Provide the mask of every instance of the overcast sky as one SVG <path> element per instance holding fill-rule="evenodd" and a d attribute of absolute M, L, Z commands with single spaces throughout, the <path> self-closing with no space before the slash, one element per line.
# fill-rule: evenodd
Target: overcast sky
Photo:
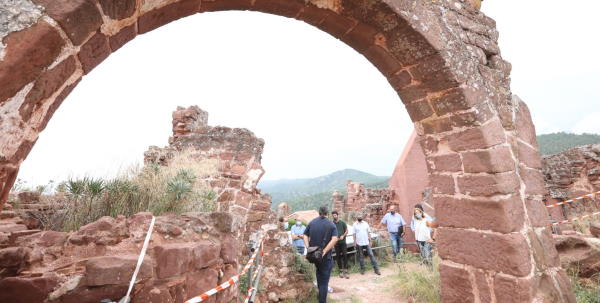
<path fill-rule="evenodd" d="M 136 38 L 112 55 L 85 77 L 57 111 L 22 166 L 19 177 L 31 184 L 42 184 L 51 179 L 59 181 L 72 176 L 113 176 L 121 169 L 142 161 L 143 153 L 149 145 L 165 146 L 171 131 L 171 113 L 178 106 L 198 105 L 209 112 L 209 124 L 248 128 L 266 141 L 262 164 L 267 172 L 263 179 L 314 177 L 345 168 L 353 168 L 379 175 L 390 175 L 413 126 L 398 97 L 382 75 L 361 55 L 341 42 L 314 27 L 292 19 L 252 12 L 220 12 L 200 14 L 183 19 Z M 600 133 L 600 63 L 596 55 L 600 53 L 600 20 L 597 16 L 600 6 L 597 0 L 549 1 L 485 0 L 483 11 L 497 21 L 503 57 L 513 64 L 512 88 L 531 108 L 538 133 L 564 131 Z"/>

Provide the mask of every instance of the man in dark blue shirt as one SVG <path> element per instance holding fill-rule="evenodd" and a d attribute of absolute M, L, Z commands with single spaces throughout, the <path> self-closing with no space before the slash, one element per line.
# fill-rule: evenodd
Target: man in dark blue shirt
<path fill-rule="evenodd" d="M 328 211 L 327 206 L 321 206 L 319 209 L 319 217 L 312 220 L 308 225 L 304 233 L 304 240 L 306 247 L 312 247 L 317 246 L 323 248 L 323 257 L 319 262 L 315 263 L 316 271 L 317 284 L 319 291 L 319 303 L 326 303 L 328 288 L 328 284 L 333 266 L 332 250 L 338 239 L 338 234 L 336 226 L 332 222 L 327 219 Z"/>

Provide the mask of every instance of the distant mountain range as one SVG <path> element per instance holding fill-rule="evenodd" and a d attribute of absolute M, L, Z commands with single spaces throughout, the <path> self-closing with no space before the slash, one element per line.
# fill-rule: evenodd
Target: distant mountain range
<path fill-rule="evenodd" d="M 580 135 L 576 134 L 561 132 L 557 132 L 559 133 L 554 133 L 541 135 L 537 136 L 538 143 L 540 148 L 540 153 L 543 155 L 549 155 L 558 153 L 577 146 L 592 144 L 600 144 L 600 135 L 596 134 L 592 134 L 586 133 Z M 600 120 L 599 122 L 599 132 L 600 130 Z"/>
<path fill-rule="evenodd" d="M 261 181 L 258 186 L 262 191 L 271 195 L 274 209 L 280 202 L 287 202 L 293 210 L 291 211 L 310 209 L 315 209 L 324 204 L 330 205 L 331 199 L 331 194 L 335 190 L 345 193 L 347 180 L 363 183 L 370 187 L 386 187 L 389 177 L 381 176 L 376 176 L 368 173 L 353 169 L 344 169 L 330 174 L 314 178 L 296 179 L 270 180 Z"/>
<path fill-rule="evenodd" d="M 331 196 L 333 191 L 337 190 L 346 195 L 346 186 L 347 180 L 351 180 L 365 184 L 366 187 L 373 188 L 386 188 L 390 177 L 382 176 L 378 176 L 354 169 L 344 169 L 327 175 L 314 178 L 294 179 L 272 180 L 261 181 L 258 186 L 262 191 L 271 195 L 274 209 L 281 202 L 287 202 L 293 211 L 312 209 L 316 209 L 322 205 L 326 205 L 331 206 Z M 537 136 L 541 154 L 546 155 L 555 154 L 574 147 L 583 145 L 600 143 L 600 135 L 594 134 L 583 134 L 579 135 L 570 133 L 559 132 Z"/>

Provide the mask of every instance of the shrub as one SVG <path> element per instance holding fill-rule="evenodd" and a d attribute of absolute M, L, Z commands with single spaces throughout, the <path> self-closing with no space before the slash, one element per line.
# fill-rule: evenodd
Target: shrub
<path fill-rule="evenodd" d="M 129 216 L 141 211 L 149 211 L 156 215 L 167 213 L 180 213 L 192 211 L 212 211 L 216 209 L 215 193 L 211 191 L 205 180 L 217 172 L 217 160 L 195 160 L 190 152 L 183 152 L 174 156 L 169 166 L 149 165 L 144 167 L 134 166 L 118 176 L 109 180 L 87 177 L 71 179 L 59 184 L 57 188 L 65 192 L 67 199 L 66 204 L 50 217 L 42 219 L 44 226 L 66 231 L 75 230 L 81 226 L 94 221 L 103 216 L 113 216 L 122 215 Z"/>
<path fill-rule="evenodd" d="M 567 271 L 570 277 L 571 283 L 576 299 L 577 303 L 600 303 L 600 277 L 594 277 L 590 279 L 583 279 L 579 278 L 577 269 L 569 268 Z"/>

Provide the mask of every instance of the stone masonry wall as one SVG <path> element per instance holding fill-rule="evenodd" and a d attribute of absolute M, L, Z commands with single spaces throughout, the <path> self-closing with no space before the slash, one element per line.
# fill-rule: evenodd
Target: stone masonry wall
<path fill-rule="evenodd" d="M 143 34 L 177 19 L 201 12 L 232 10 L 252 10 L 298 19 L 329 33 L 362 54 L 382 73 L 397 92 L 415 126 L 425 157 L 432 187 L 432 198 L 438 220 L 438 251 L 442 260 L 440 268 L 443 302 L 575 302 L 565 271 L 561 269 L 546 220 L 548 214 L 542 200 L 546 192 L 534 129 L 527 105 L 511 93 L 510 82 L 511 65 L 501 57 L 495 21 L 478 11 L 480 1 L 472 0 L 139 0 L 110 1 L 104 0 L 19 0 L 0 3 L 9 20 L 22 20 L 1 33 L 3 46 L 0 56 L 0 202 L 4 205 L 19 168 L 55 111 L 83 77 L 110 55 L 139 34 Z M 29 9 L 21 17 L 23 2 L 37 4 L 36 9 Z"/>
<path fill-rule="evenodd" d="M 144 156 L 145 164 L 154 163 L 161 165 L 168 165 L 169 161 L 176 152 L 185 151 L 191 153 L 193 158 L 204 159 L 216 159 L 218 163 L 218 176 L 205 180 L 217 195 L 218 209 L 222 211 L 229 211 L 235 215 L 235 221 L 240 234 L 246 234 L 259 229 L 261 225 L 266 223 L 273 219 L 274 214 L 270 212 L 271 201 L 269 195 L 264 195 L 255 187 L 264 173 L 264 170 L 260 164 L 265 140 L 258 138 L 250 131 L 246 129 L 230 128 L 218 126 L 214 127 L 208 125 L 208 113 L 195 106 L 186 108 L 179 107 L 173 113 L 173 135 L 169 140 L 169 146 L 162 148 L 151 146 Z"/>
<path fill-rule="evenodd" d="M 545 196 L 545 201 L 547 205 L 563 201 L 583 195 L 595 192 L 600 191 L 600 144 L 595 144 L 578 147 L 553 155 L 543 157 L 543 171 L 545 183 L 549 191 Z M 593 198 L 588 198 L 568 204 L 550 209 L 550 213 L 553 220 L 563 220 L 566 218 L 576 217 L 585 214 L 600 211 L 600 197 L 596 196 Z"/>

